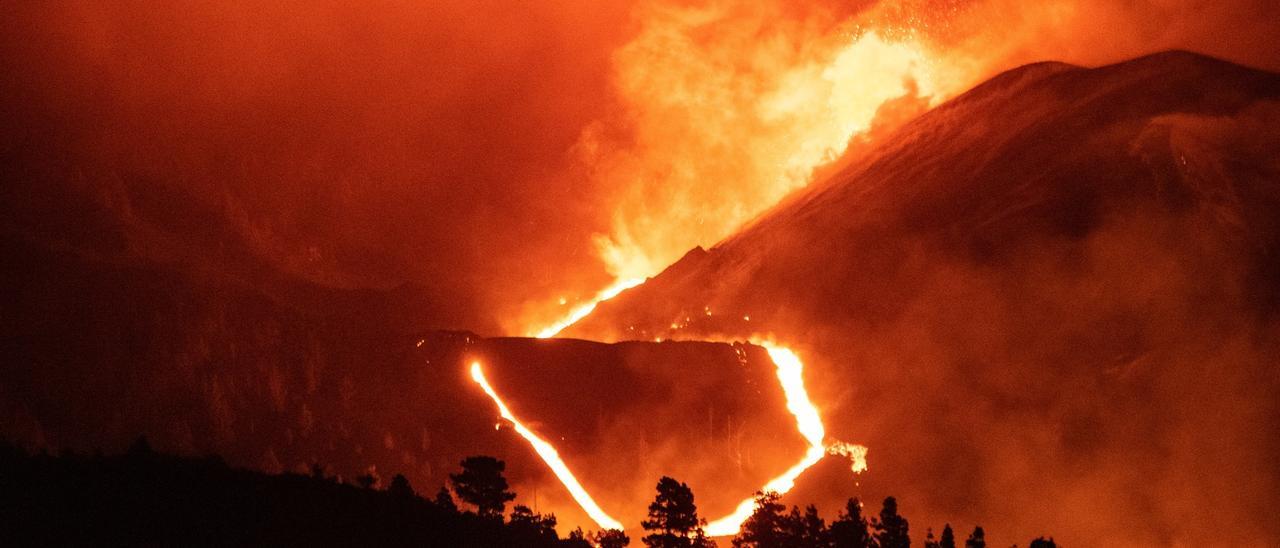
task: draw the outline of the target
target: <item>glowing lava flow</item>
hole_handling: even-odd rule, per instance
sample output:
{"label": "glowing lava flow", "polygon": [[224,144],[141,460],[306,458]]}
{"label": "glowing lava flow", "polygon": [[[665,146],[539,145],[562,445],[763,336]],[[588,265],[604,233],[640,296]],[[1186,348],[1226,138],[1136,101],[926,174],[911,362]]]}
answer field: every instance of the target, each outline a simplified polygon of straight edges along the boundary
{"label": "glowing lava flow", "polygon": [[[796,478],[828,454],[841,455],[850,458],[852,472],[859,473],[866,470],[866,447],[837,441],[827,444],[825,430],[817,409],[809,398],[803,379],[803,364],[797,355],[789,349],[768,342],[758,344],[766,349],[777,369],[777,376],[783,389],[788,411],[796,417],[798,431],[809,442],[809,447],[799,462],[764,485],[762,491],[783,494],[793,489]],[[599,526],[609,529],[623,529],[622,524],[603,511],[581,485],[550,444],[540,438],[517,420],[486,380],[478,361],[471,364],[471,376],[497,405],[501,416],[511,422],[518,433],[527,440],[565,486],[578,503]],[[750,497],[743,500],[732,513],[708,524],[706,531],[709,536],[727,536],[737,534],[741,525],[754,511],[754,498]]]}
{"label": "glowing lava flow", "polygon": [[[853,460],[852,468],[855,473],[866,470],[866,448],[840,442],[833,443],[830,448],[824,444],[825,429],[817,410],[809,398],[803,379],[803,364],[795,353],[788,349],[769,343],[758,343],[766,349],[777,369],[777,375],[783,389],[788,411],[796,417],[798,430],[809,443],[809,447],[802,459],[785,472],[766,483],[762,491],[784,494],[792,488],[797,477],[828,453],[845,455]],[[705,532],[710,536],[725,536],[738,534],[741,524],[754,512],[754,496],[742,501],[733,513],[708,524]]]}
{"label": "glowing lava flow", "polygon": [[575,500],[599,526],[605,529],[623,529],[622,524],[603,511],[581,485],[561,459],[554,447],[527,428],[514,416],[487,381],[477,360],[471,364],[470,373],[472,378],[494,402],[497,406],[501,416],[512,423],[516,431],[530,443],[538,454],[570,492]]}
{"label": "glowing lava flow", "polygon": [[623,291],[636,286],[644,282],[644,278],[633,278],[629,279],[621,279],[599,293],[589,302],[576,308],[559,321],[539,331],[534,335],[538,338],[548,338],[553,337],[569,326],[580,320],[592,312],[600,302],[611,299]]}
{"label": "glowing lava flow", "polygon": [[[777,376],[783,389],[788,411],[796,418],[798,430],[810,445],[803,456],[793,467],[763,485],[762,491],[784,494],[794,487],[795,481],[801,474],[828,454],[845,456],[851,460],[851,469],[855,474],[866,470],[866,447],[839,441],[826,442],[825,428],[816,407],[809,398],[803,379],[803,363],[793,351],[769,342],[755,342],[764,347],[777,368]],[[578,504],[604,529],[623,529],[622,524],[604,512],[580,484],[549,443],[539,438],[515,418],[485,379],[479,363],[475,361],[471,367],[471,376],[493,400],[498,406],[501,416],[512,422],[517,432],[528,441],[569,491]],[[599,303],[612,298],[627,289],[643,283],[643,279],[620,280],[600,293],[590,302],[575,309],[560,321],[538,332],[537,338],[551,338],[592,312]],[[743,500],[732,513],[707,524],[706,533],[710,536],[728,536],[737,534],[743,522],[750,517],[754,509],[754,496]]]}

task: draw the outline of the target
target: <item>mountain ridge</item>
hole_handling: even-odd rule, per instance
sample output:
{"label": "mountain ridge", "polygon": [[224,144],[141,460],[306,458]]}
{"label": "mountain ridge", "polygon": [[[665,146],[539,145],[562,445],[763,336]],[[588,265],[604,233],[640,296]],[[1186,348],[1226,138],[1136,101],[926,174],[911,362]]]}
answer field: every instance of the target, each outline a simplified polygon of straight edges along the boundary
{"label": "mountain ridge", "polygon": [[[898,500],[915,500],[929,523],[969,516],[1011,524],[1019,537],[1047,525],[1066,544],[1248,543],[1280,532],[1249,510],[1280,493],[1280,475],[1265,466],[1280,444],[1267,425],[1280,421],[1280,406],[1265,394],[1280,387],[1274,356],[1280,355],[1280,220],[1280,75],[1176,50],[1092,69],[1041,63],[1006,72],[910,121],[842,171],[805,189],[700,255],[602,304],[564,335],[610,341],[629,338],[744,340],[764,336],[787,344],[805,357],[807,381],[833,436],[869,445],[871,470],[859,483],[872,499],[884,485],[916,485]],[[1203,505],[1233,509],[1231,541],[1215,535],[1222,527],[1199,517]],[[1094,520],[1085,524],[1073,519],[1087,505]],[[970,497],[983,493],[1006,493],[1003,498]],[[1013,485],[1033,486],[1008,495]]]}

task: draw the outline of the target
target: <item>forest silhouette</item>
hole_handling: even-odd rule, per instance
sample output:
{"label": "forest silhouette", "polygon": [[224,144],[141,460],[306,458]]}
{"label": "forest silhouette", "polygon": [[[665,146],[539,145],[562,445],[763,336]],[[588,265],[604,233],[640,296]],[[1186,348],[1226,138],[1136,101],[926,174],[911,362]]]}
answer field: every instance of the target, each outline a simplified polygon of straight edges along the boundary
{"label": "forest silhouette", "polygon": [[[631,545],[631,537],[621,529],[586,532],[579,528],[560,536],[554,514],[540,514],[519,503],[507,513],[507,504],[516,498],[504,476],[505,462],[490,456],[464,458],[457,473],[430,498],[420,495],[400,473],[386,483],[372,470],[347,482],[314,463],[306,473],[271,474],[230,467],[219,456],[181,457],[155,452],[145,438],[140,438],[121,456],[86,455],[74,452],[29,454],[18,446],[0,442],[0,507],[6,510],[0,522],[0,546],[101,545],[126,546],[160,545],[383,546],[488,546],[615,548]],[[756,510],[730,542],[733,547],[868,548],[906,548],[912,545],[908,523],[893,496],[885,499],[878,515],[864,518],[862,501],[852,497],[829,526],[814,506],[786,508],[777,493],[756,493]],[[653,548],[704,548],[718,545],[703,531],[707,521],[698,514],[694,494],[686,483],[663,476],[643,523],[640,544]],[[924,548],[957,548],[952,526],[946,523],[939,539],[929,529]],[[978,525],[964,542],[964,548],[986,548],[985,531]],[[1031,540],[1029,548],[1057,548],[1053,538]]]}

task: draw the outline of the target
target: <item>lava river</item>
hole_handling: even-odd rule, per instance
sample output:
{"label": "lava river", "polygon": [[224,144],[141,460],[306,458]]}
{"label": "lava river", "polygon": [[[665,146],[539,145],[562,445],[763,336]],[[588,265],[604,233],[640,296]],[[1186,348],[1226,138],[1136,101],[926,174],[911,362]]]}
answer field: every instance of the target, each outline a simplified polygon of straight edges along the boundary
{"label": "lava river", "polygon": [[[828,454],[845,456],[850,459],[852,472],[859,473],[866,470],[866,447],[826,439],[826,431],[817,408],[810,399],[803,378],[804,364],[797,354],[788,348],[769,341],[752,341],[767,351],[776,368],[776,375],[783,390],[787,409],[796,418],[796,427],[808,444],[807,450],[795,464],[763,485],[760,491],[784,494],[791,490],[800,475]],[[560,457],[556,449],[521,422],[487,381],[479,361],[470,364],[470,376],[493,401],[502,417],[511,422],[518,434],[526,440],[569,492],[580,507],[603,529],[623,529],[623,525],[599,506]],[[754,509],[754,497],[746,496],[731,513],[708,523],[706,531],[709,536],[734,536]],[[602,293],[588,305],[576,310],[568,317],[537,333],[539,338],[552,337],[591,311],[595,305],[638,283],[627,282],[618,284]]]}

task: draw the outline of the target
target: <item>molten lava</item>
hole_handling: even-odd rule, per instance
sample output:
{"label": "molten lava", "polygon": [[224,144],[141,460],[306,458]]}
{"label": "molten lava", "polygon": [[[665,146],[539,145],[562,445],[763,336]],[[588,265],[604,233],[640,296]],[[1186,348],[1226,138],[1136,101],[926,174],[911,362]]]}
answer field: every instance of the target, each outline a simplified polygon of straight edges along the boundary
{"label": "molten lava", "polygon": [[[803,363],[792,350],[769,343],[760,343],[768,352],[777,369],[777,375],[783,389],[788,411],[796,417],[798,430],[809,443],[809,448],[799,462],[780,475],[766,483],[762,491],[784,494],[792,488],[797,477],[829,452],[849,456],[853,461],[852,468],[855,473],[866,470],[866,448],[841,442],[834,442],[829,449],[825,442],[825,429],[817,409],[809,398],[803,379]],[[739,504],[733,513],[708,524],[706,531],[709,536],[725,536],[737,534],[742,524],[754,512],[754,497],[748,497]]]}
{"label": "molten lava", "polygon": [[[809,442],[809,447],[799,462],[764,485],[762,491],[783,494],[792,489],[797,477],[827,454],[846,456],[851,459],[853,472],[858,473],[866,470],[866,447],[837,441],[828,444],[825,440],[825,427],[815,406],[808,396],[803,377],[803,363],[793,351],[769,342],[758,343],[766,349],[777,369],[777,376],[783,389],[788,411],[796,417],[798,431]],[[496,404],[502,417],[510,421],[517,432],[529,442],[578,503],[599,526],[608,529],[622,529],[622,524],[603,511],[571,472],[551,444],[540,438],[517,419],[485,378],[479,362],[472,362],[470,372],[472,378]],[[741,502],[731,514],[709,523],[706,530],[709,536],[735,535],[754,509],[754,498],[748,497]]]}
{"label": "molten lava", "polygon": [[[884,104],[911,95],[936,103],[949,93],[950,84],[923,44],[905,35],[891,39],[873,30],[796,57],[759,46],[752,32],[742,44],[701,43],[693,39],[695,26],[681,14],[664,26],[650,28],[618,54],[618,90],[634,115],[636,145],[648,151],[661,170],[639,161],[627,146],[608,142],[590,130],[583,135],[582,149],[589,151],[598,177],[614,180],[649,180],[680,200],[654,208],[640,195],[616,211],[612,233],[596,237],[601,256],[617,279],[615,283],[549,326],[531,331],[537,338],[551,338],[591,313],[598,304],[644,282],[655,264],[669,264],[679,251],[722,238],[793,190],[808,184],[815,169],[838,159],[853,138],[870,130]],[[787,493],[803,472],[828,454],[848,457],[855,474],[866,470],[866,447],[827,439],[818,409],[809,398],[803,379],[803,363],[793,351],[771,342],[760,343],[774,362],[788,408],[809,448],[796,464],[761,487],[763,491]],[[622,528],[618,522],[600,510],[549,445],[515,420],[483,377],[478,364],[472,364],[472,376],[497,403],[502,414],[530,442],[591,517],[604,528]],[[746,498],[728,515],[709,523],[707,533],[713,536],[734,535],[754,510],[754,498]],[[735,50],[744,46],[759,62],[745,65],[704,61],[721,59],[717,47]],[[739,180],[737,195],[704,193],[704,181]],[[737,146],[720,147],[728,127],[751,139]],[[750,82],[745,88],[725,90],[725,82]],[[743,156],[762,160],[744,165]]]}
{"label": "molten lava", "polygon": [[471,364],[470,373],[472,378],[495,403],[501,416],[512,423],[516,431],[530,443],[541,458],[551,469],[564,486],[568,489],[574,499],[602,529],[623,529],[622,524],[603,511],[581,485],[560,457],[553,446],[540,438],[519,421],[501,399],[485,378],[480,364],[477,360]]}
{"label": "molten lava", "polygon": [[554,336],[591,313],[600,302],[611,299],[623,291],[636,286],[644,282],[643,278],[619,279],[612,285],[598,293],[590,302],[577,307],[560,320],[547,327],[537,331],[534,336],[538,338],[549,338]]}

